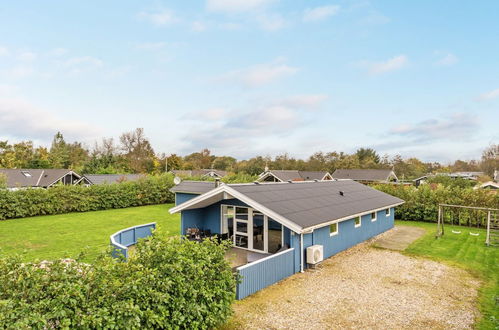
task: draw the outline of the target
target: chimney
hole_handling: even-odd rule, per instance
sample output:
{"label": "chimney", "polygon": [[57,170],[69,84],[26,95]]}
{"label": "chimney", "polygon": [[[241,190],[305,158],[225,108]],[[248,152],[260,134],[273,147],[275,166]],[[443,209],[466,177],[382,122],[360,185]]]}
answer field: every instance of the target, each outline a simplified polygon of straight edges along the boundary
{"label": "chimney", "polygon": [[216,178],[215,181],[215,186],[216,188],[220,186],[220,178]]}

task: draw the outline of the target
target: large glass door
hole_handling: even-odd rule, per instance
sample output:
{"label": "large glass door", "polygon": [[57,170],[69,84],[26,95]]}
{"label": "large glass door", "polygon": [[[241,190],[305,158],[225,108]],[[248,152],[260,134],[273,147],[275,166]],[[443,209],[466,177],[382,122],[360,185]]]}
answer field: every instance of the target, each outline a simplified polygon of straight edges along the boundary
{"label": "large glass door", "polygon": [[253,211],[252,222],[252,249],[257,250],[264,252],[267,250],[267,243],[266,236],[267,238],[266,229],[266,218],[263,214],[259,212]]}
{"label": "large glass door", "polygon": [[249,244],[250,228],[249,224],[250,220],[250,210],[247,208],[239,207],[234,208],[236,211],[234,219],[234,245],[238,247],[246,248],[250,248]]}

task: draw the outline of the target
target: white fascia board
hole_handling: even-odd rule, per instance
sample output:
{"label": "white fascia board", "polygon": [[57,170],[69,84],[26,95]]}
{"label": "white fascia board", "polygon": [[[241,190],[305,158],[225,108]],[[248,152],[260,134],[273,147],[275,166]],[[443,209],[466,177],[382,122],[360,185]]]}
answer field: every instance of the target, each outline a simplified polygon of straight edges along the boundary
{"label": "white fascia board", "polygon": [[355,214],[349,215],[345,217],[333,220],[305,228],[303,228],[302,232],[306,232],[310,231],[330,225],[334,223],[338,223],[347,220],[375,212],[376,212],[389,208],[395,207],[403,204],[406,202],[402,202],[394,204],[366,211]]}
{"label": "white fascia board", "polygon": [[173,214],[179,212],[204,200],[217,194],[224,191],[225,185],[224,185],[219,186],[219,187],[200,195],[185,202],[170,209],[168,213]]}

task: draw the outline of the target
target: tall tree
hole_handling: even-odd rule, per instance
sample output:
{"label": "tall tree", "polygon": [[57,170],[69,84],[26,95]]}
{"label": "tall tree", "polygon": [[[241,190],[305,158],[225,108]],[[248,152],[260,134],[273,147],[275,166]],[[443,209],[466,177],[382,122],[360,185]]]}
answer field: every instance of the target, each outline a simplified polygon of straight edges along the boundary
{"label": "tall tree", "polygon": [[49,155],[49,161],[52,168],[69,168],[69,152],[68,147],[61,132],[57,132],[53,139],[50,150]]}
{"label": "tall tree", "polygon": [[154,168],[155,153],[148,139],[145,137],[143,128],[137,128],[136,130],[124,133],[120,136],[121,147],[124,153],[124,156],[129,166],[130,170],[136,173],[146,173],[151,172]]}
{"label": "tall tree", "polygon": [[499,144],[492,144],[483,151],[482,155],[481,168],[487,175],[492,177],[494,172],[494,170],[499,170]]}

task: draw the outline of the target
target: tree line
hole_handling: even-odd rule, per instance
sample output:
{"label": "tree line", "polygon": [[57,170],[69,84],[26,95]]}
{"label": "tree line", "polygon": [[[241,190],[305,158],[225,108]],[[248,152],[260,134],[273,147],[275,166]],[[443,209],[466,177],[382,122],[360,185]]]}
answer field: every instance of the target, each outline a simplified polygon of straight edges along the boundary
{"label": "tree line", "polygon": [[90,149],[81,142],[67,142],[59,131],[55,136],[49,148],[41,146],[35,147],[32,141],[24,141],[11,144],[7,141],[0,141],[0,168],[69,168],[81,173],[105,174],[126,173],[143,173],[156,174],[176,169],[185,169],[183,170],[210,168],[241,174],[258,175],[267,167],[273,169],[324,171],[333,172],[337,169],[368,168],[393,169],[400,179],[412,179],[428,173],[464,171],[482,171],[491,178],[495,169],[499,169],[499,144],[492,144],[484,149],[480,160],[457,160],[450,164],[443,164],[436,162],[424,162],[415,157],[404,158],[399,155],[392,156],[382,155],[372,148],[360,148],[354,153],[331,151],[327,152],[319,151],[304,159],[295,158],[286,153],[274,157],[266,156],[257,156],[243,161],[227,155],[213,155],[208,148],[183,156],[175,154],[156,153],[141,127],[133,131],[122,133],[117,142],[112,138],[104,138]]}

